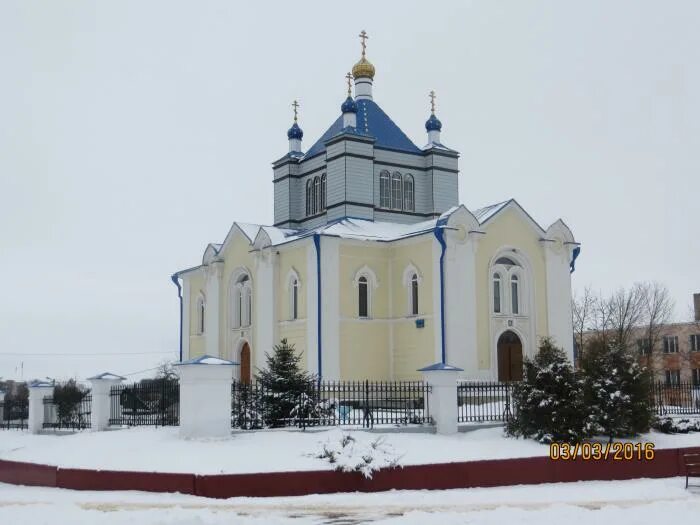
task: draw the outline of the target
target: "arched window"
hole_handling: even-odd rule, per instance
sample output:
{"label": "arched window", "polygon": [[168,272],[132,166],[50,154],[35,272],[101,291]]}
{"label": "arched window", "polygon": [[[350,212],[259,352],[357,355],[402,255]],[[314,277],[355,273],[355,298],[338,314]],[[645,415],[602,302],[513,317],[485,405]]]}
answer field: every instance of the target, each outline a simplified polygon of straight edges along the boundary
{"label": "arched window", "polygon": [[404,196],[404,211],[415,211],[414,183],[413,175],[406,175],[404,178],[403,190]]}
{"label": "arched window", "polygon": [[326,193],[327,183],[327,178],[325,173],[321,175],[320,184],[320,211],[324,211],[326,208],[327,197]]}
{"label": "arched window", "polygon": [[298,319],[298,295],[299,283],[296,278],[292,278],[290,282],[290,287],[289,291],[290,295],[290,319],[294,320]]}
{"label": "arched window", "polygon": [[358,280],[358,316],[361,318],[367,318],[369,315],[369,296],[368,281],[365,276],[361,276]]}
{"label": "arched window", "polygon": [[306,215],[309,216],[313,214],[312,201],[312,179],[308,179],[306,185]]}
{"label": "arched window", "polygon": [[517,275],[513,275],[511,278],[511,310],[513,314],[519,314],[519,281]]}
{"label": "arched window", "polygon": [[248,274],[243,274],[234,283],[231,294],[232,316],[232,328],[238,328],[250,326],[252,318],[252,290],[250,280]]}
{"label": "arched window", "polygon": [[418,278],[417,274],[413,274],[411,278],[410,285],[411,314],[412,315],[418,315],[419,311],[418,306]]}
{"label": "arched window", "polygon": [[494,313],[501,313],[501,279],[500,274],[496,273],[493,276],[493,309]]}
{"label": "arched window", "polygon": [[396,172],[392,175],[391,182],[391,205],[392,209],[402,210],[402,178],[400,173]]}
{"label": "arched window", "polygon": [[197,300],[197,304],[196,308],[197,314],[197,324],[196,328],[199,335],[204,334],[205,330],[205,315],[206,305],[204,297],[200,294]]}
{"label": "arched window", "polygon": [[390,208],[391,206],[390,176],[388,171],[382,171],[380,174],[380,207],[385,208]]}
{"label": "arched window", "polygon": [[315,176],[313,184],[313,214],[319,213],[320,209],[320,205],[321,201],[320,196],[320,178]]}

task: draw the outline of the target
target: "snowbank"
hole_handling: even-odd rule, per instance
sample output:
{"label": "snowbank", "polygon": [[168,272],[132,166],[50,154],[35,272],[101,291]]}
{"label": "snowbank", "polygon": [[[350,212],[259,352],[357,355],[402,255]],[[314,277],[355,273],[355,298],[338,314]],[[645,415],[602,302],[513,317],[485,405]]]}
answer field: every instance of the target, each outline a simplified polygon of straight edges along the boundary
{"label": "snowbank", "polygon": [[[141,427],[107,432],[82,432],[70,435],[34,435],[18,431],[0,431],[0,459],[33,462],[66,467],[119,470],[196,473],[201,474],[270,472],[305,470],[322,470],[332,468],[328,462],[312,457],[319,447],[319,443],[327,441],[337,435],[337,429],[322,431],[271,430],[234,433],[230,438],[215,440],[181,440],[177,428],[149,428]],[[489,428],[448,436],[413,433],[369,433],[361,431],[348,431],[352,435],[358,435],[362,442],[383,436],[401,458],[401,465],[451,462],[514,457],[548,456],[549,448],[534,441],[503,437],[502,428]],[[653,432],[635,440],[654,442],[658,448],[700,446],[700,434],[669,435]]]}

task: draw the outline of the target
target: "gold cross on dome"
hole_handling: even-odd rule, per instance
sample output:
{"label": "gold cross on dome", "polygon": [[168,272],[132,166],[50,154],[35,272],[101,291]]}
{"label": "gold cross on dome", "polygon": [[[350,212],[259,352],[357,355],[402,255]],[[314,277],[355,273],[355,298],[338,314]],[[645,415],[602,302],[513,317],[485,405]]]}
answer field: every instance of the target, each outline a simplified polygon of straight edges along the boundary
{"label": "gold cross on dome", "polygon": [[351,73],[349,72],[348,72],[345,77],[347,81],[348,97],[351,97],[351,84],[353,77]]}
{"label": "gold cross on dome", "polygon": [[429,96],[431,100],[431,113],[434,114],[435,112],[435,103],[436,95],[434,91],[432,89],[429,94]]}
{"label": "gold cross on dome", "polygon": [[294,122],[297,122],[298,113],[298,109],[300,106],[300,105],[297,100],[294,100],[292,104],[292,105],[294,112]]}
{"label": "gold cross on dome", "polygon": [[359,35],[359,36],[361,40],[362,50],[362,57],[366,56],[365,55],[366,47],[366,41],[369,37],[364,29],[363,29]]}

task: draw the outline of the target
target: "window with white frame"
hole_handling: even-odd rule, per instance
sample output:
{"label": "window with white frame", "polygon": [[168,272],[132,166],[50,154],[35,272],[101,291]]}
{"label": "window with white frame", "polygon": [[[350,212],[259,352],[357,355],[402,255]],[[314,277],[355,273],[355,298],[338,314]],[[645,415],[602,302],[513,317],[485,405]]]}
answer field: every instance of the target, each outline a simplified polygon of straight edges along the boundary
{"label": "window with white frame", "polygon": [[306,216],[310,216],[314,214],[313,209],[312,197],[313,193],[313,189],[312,187],[313,183],[312,179],[308,179],[306,183]]}
{"label": "window with white frame", "polygon": [[390,175],[388,171],[382,171],[380,174],[380,207],[385,208],[391,208],[391,194],[390,179]]}
{"label": "window with white frame", "polygon": [[197,316],[196,318],[197,322],[196,329],[196,333],[200,335],[204,334],[205,330],[205,322],[206,304],[204,296],[201,293],[198,297],[196,307]]}
{"label": "window with white frame", "polygon": [[692,369],[691,372],[692,382],[694,386],[700,386],[700,368],[695,368],[697,369]]}
{"label": "window with white frame", "polygon": [[693,334],[689,336],[689,341],[690,351],[696,352],[700,351],[700,334]]}
{"label": "window with white frame", "polygon": [[501,277],[499,273],[493,273],[493,313],[501,313]]}
{"label": "window with white frame", "polygon": [[320,211],[324,211],[326,208],[326,202],[327,198],[326,194],[327,180],[325,172],[320,179]]}
{"label": "window with white frame", "polygon": [[250,326],[252,319],[252,291],[250,279],[247,274],[243,274],[234,281],[231,292],[232,320],[231,324],[233,328],[238,328]]}
{"label": "window with white frame", "polygon": [[367,278],[364,275],[359,277],[358,282],[358,317],[363,318],[369,317],[369,287]]}
{"label": "window with white frame", "polygon": [[638,351],[640,355],[651,355],[651,343],[650,339],[645,337],[646,338],[638,338],[636,341]]}
{"label": "window with white frame", "polygon": [[678,336],[663,336],[663,345],[664,353],[678,353]]}
{"label": "window with white frame", "polygon": [[677,370],[665,370],[665,377],[666,385],[678,385],[680,382],[680,370],[676,369]]}
{"label": "window with white frame", "polygon": [[409,292],[410,300],[410,314],[414,316],[419,314],[419,281],[418,276],[415,272],[411,277],[410,284],[410,294]]}
{"label": "window with white frame", "polygon": [[402,210],[402,177],[400,173],[396,172],[392,175],[391,182],[391,208],[397,210]]}
{"label": "window with white frame", "polygon": [[409,174],[404,177],[403,189],[404,197],[404,205],[403,207],[404,211],[415,211],[414,179],[412,175]]}
{"label": "window with white frame", "polygon": [[519,314],[519,280],[517,275],[511,275],[511,312],[516,315]]}
{"label": "window with white frame", "polygon": [[312,216],[325,211],[327,204],[327,178],[325,173],[320,176],[309,178],[306,183],[306,216]]}
{"label": "window with white frame", "polygon": [[298,306],[299,282],[297,278],[293,276],[290,280],[289,287],[289,297],[290,301],[289,308],[289,317],[292,321],[298,319]]}

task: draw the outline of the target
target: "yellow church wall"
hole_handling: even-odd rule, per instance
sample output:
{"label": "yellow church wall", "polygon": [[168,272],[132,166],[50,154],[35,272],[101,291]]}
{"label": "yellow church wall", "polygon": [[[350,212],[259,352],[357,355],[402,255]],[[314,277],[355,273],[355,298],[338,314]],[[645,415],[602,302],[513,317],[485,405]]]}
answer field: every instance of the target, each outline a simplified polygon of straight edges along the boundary
{"label": "yellow church wall", "polygon": [[188,278],[190,285],[189,318],[191,320],[189,330],[189,358],[195,358],[205,354],[205,341],[204,336],[197,334],[197,321],[198,317],[197,306],[197,301],[200,293],[206,296],[206,286],[204,270],[199,270],[188,274]]}
{"label": "yellow church wall", "polygon": [[[425,236],[424,240],[415,241],[392,247],[391,270],[391,302],[394,316],[397,320],[392,323],[393,337],[393,352],[392,365],[394,378],[398,380],[417,379],[421,376],[416,370],[435,362],[434,349],[433,292],[435,288],[433,278],[432,244],[433,240],[432,236]],[[404,274],[409,265],[415,266],[421,278],[418,289],[418,316],[409,316],[409,290],[404,281]],[[424,328],[416,328],[415,319],[424,319],[425,324]]]}
{"label": "yellow church wall", "polygon": [[[275,345],[281,340],[286,338],[290,344],[294,344],[296,351],[303,356],[300,365],[306,369],[308,360],[307,337],[307,327],[306,323],[307,313],[307,290],[309,275],[307,267],[307,259],[308,243],[295,243],[280,250],[278,261],[278,269],[276,279],[276,297],[278,298],[276,306],[276,317],[278,321],[278,336]],[[298,320],[290,321],[290,291],[288,280],[289,274],[292,269],[297,273],[300,283],[298,291]]]}
{"label": "yellow church wall", "polygon": [[341,343],[340,362],[340,378],[344,380],[358,380],[365,379],[386,380],[389,376],[389,352],[388,321],[371,320],[345,320],[340,322],[340,339]]}
{"label": "yellow church wall", "polygon": [[[224,252],[219,255],[224,257],[224,266],[220,291],[219,325],[220,329],[220,355],[225,358],[236,358],[232,355],[234,342],[238,339],[238,333],[232,330],[229,321],[231,317],[229,295],[230,278],[235,270],[244,267],[250,273],[253,290],[253,303],[251,319],[251,323],[254,328],[257,323],[255,296],[255,289],[257,278],[255,271],[255,264],[249,240],[241,232],[234,232]],[[251,356],[251,363],[257,363],[257,353],[261,350],[256,347],[255,341],[253,339],[250,344]],[[249,333],[249,329],[244,330]]]}
{"label": "yellow church wall", "polygon": [[[544,250],[539,241],[540,237],[527,222],[526,218],[512,209],[507,209],[493,218],[485,227],[486,234],[479,241],[476,257],[477,328],[477,343],[478,363],[479,369],[488,369],[491,365],[490,304],[489,289],[491,281],[489,273],[489,265],[496,252],[505,246],[512,247],[524,254],[530,264],[532,273],[531,290],[535,300],[536,336],[537,340],[548,333],[547,327],[546,284],[546,267]],[[532,341],[532,345],[538,342]]]}
{"label": "yellow church wall", "polygon": [[[389,292],[390,286],[389,272],[391,253],[391,247],[387,245],[361,245],[350,242],[346,242],[339,245],[339,273],[340,323],[339,332],[340,354],[340,378],[345,379],[387,379],[389,372]],[[357,272],[366,266],[373,272],[377,279],[377,288],[370,284],[370,319],[358,319],[358,292],[354,282]]]}

